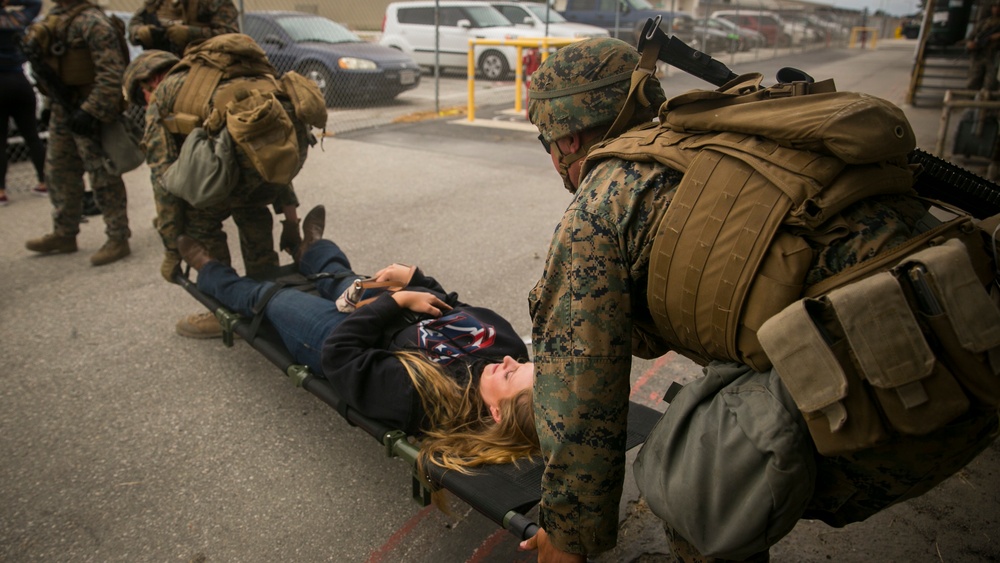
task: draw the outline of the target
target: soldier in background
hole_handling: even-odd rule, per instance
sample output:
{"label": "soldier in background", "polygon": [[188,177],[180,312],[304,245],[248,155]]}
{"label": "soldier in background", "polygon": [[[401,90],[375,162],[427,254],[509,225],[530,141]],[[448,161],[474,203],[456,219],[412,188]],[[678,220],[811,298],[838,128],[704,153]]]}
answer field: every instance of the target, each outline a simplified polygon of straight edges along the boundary
{"label": "soldier in background", "polygon": [[[99,137],[101,126],[114,120],[123,108],[121,81],[127,62],[127,53],[121,32],[101,9],[83,0],[55,0],[56,7],[42,20],[29,28],[26,41],[40,50],[60,84],[39,84],[50,90],[51,111],[45,173],[53,207],[53,232],[26,242],[27,249],[39,253],[75,253],[83,208],[84,172],[89,173],[90,186],[106,223],[107,242],[90,258],[92,265],[101,265],[116,261],[130,254],[126,190],[121,176],[107,168]],[[65,93],[69,100],[52,94],[57,89]]]}
{"label": "soldier in background", "polygon": [[157,49],[171,52],[178,56],[182,56],[187,46],[221,34],[238,32],[238,11],[231,0],[145,0],[144,5],[135,12],[128,25],[128,38],[131,43],[147,49]]}
{"label": "soldier in background", "polygon": [[[292,253],[296,250],[300,241],[297,212],[298,201],[290,184],[276,184],[265,181],[241,150],[235,152],[239,173],[239,182],[231,194],[222,203],[196,207],[164,187],[164,175],[176,162],[188,133],[169,126],[178,111],[177,100],[189,75],[188,69],[170,71],[180,61],[169,52],[150,50],[140,55],[129,66],[125,74],[125,93],[129,102],[147,106],[145,133],[143,143],[150,172],[157,212],[156,226],[166,250],[160,273],[170,283],[181,264],[176,242],[179,235],[188,235],[204,243],[214,257],[227,264],[232,262],[222,222],[231,216],[238,227],[241,249],[247,276],[258,279],[266,279],[274,275],[279,265],[272,234],[273,219],[268,206],[285,216],[279,247]],[[177,334],[191,338],[211,338],[221,336],[221,328],[213,313],[196,313],[180,319],[176,326]],[[289,101],[282,103],[295,128],[299,149],[299,158],[303,161],[312,142],[308,127],[297,118]],[[238,81],[260,78],[254,75],[221,80],[216,92],[238,85]],[[248,50],[257,52],[267,66],[265,55],[248,36],[240,35]],[[204,103],[195,104],[211,108],[217,102],[215,92],[203,92]],[[226,38],[220,37],[200,46],[205,48]]]}
{"label": "soldier in background", "polygon": [[1000,2],[995,1],[989,4],[989,16],[982,19],[976,24],[966,42],[966,47],[970,55],[970,64],[968,81],[966,85],[966,89],[973,90],[985,89],[993,91],[998,89],[997,67],[997,58],[1000,53]]}

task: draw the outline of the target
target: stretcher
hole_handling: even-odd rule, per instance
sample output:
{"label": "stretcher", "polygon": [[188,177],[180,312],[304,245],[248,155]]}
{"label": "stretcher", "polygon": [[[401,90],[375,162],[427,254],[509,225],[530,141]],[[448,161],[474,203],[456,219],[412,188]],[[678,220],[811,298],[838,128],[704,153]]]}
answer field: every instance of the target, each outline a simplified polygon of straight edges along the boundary
{"label": "stretcher", "polygon": [[[431,487],[443,488],[521,540],[532,537],[539,527],[525,514],[540,501],[543,464],[538,460],[523,460],[515,464],[492,465],[478,468],[471,474],[464,474],[431,465],[425,468],[426,475],[419,475],[416,463],[418,448],[406,433],[375,421],[346,406],[326,380],[312,373],[308,367],[296,364],[275,331],[260,315],[254,319],[243,317],[229,310],[212,297],[201,292],[185,272],[175,274],[174,280],[198,301],[216,316],[223,328],[223,341],[226,346],[233,346],[234,335],[238,335],[284,373],[295,386],[310,392],[343,416],[348,423],[365,431],[383,446],[387,456],[402,459],[411,467],[411,497],[423,506],[431,503]],[[632,402],[629,407],[627,449],[633,448],[643,442],[662,413],[646,406]],[[294,270],[294,266],[285,266],[276,279],[287,287],[312,292],[312,285]]]}

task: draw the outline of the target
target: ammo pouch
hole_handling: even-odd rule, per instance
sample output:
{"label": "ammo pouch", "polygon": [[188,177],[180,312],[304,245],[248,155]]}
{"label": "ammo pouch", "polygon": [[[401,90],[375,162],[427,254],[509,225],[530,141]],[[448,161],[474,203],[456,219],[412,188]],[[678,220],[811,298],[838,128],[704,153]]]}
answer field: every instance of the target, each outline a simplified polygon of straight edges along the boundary
{"label": "ammo pouch", "polygon": [[895,434],[921,436],[944,426],[976,404],[996,409],[1000,404],[1000,364],[989,357],[1000,352],[1000,310],[977,274],[968,248],[957,238],[906,256],[892,268],[834,290],[821,297],[800,299],[764,323],[757,336],[805,419],[819,454],[831,457],[875,446]]}
{"label": "ammo pouch", "polygon": [[280,78],[281,89],[289,98],[295,110],[296,115],[299,120],[313,127],[325,130],[328,114],[323,95],[315,82],[294,71],[288,71]]}
{"label": "ammo pouch", "polygon": [[233,140],[246,154],[257,171],[266,182],[278,184],[288,184],[300,170],[303,163],[300,158],[298,142],[295,130],[290,118],[273,92],[262,93],[254,88],[247,97],[226,104],[226,126]]}

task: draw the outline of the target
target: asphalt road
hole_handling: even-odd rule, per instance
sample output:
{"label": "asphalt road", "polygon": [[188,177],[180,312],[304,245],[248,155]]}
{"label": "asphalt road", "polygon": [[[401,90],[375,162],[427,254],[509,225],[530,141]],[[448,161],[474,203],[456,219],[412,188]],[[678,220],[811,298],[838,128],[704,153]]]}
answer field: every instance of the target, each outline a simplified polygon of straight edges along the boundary
{"label": "asphalt road", "polygon": [[[184,291],[160,279],[161,245],[150,223],[154,213],[146,167],[127,174],[133,255],[118,263],[94,269],[87,259],[104,241],[100,217],[83,224],[77,254],[38,257],[23,249],[23,241],[49,231],[49,202],[12,188],[12,203],[0,216],[0,396],[0,561],[97,561],[531,561],[533,556],[516,552],[514,539],[461,503],[454,503],[452,516],[411,503],[409,470],[399,461],[387,458],[378,444],[307,393],[290,386],[283,375],[241,341],[229,350],[216,341],[191,341],[173,334],[176,319],[201,309]],[[529,128],[498,106],[482,110],[480,126],[469,126],[462,116],[344,130],[313,149],[296,185],[304,210],[322,202],[328,209],[328,235],[345,247],[358,272],[371,272],[392,261],[416,263],[467,300],[497,309],[525,336],[530,332],[525,296],[538,277],[553,228],[569,198]],[[773,549],[773,561],[994,561],[1000,559],[999,451],[996,445],[960,474],[927,495],[840,531],[805,521]],[[770,78],[780,65],[800,66],[819,78],[834,76],[841,90],[864,90],[900,103],[907,84],[913,44],[897,43],[872,52],[838,51],[752,63]],[[598,561],[668,561],[660,529],[628,484],[621,508],[620,547]],[[637,362],[633,372],[633,400],[655,405],[669,381],[693,378],[698,372],[687,360],[670,355],[653,362]],[[907,107],[922,147],[934,144],[938,111]],[[663,79],[670,95],[702,85],[696,80],[674,72]],[[376,120],[387,108],[355,109]],[[421,104],[403,99],[400,103],[417,113]]]}

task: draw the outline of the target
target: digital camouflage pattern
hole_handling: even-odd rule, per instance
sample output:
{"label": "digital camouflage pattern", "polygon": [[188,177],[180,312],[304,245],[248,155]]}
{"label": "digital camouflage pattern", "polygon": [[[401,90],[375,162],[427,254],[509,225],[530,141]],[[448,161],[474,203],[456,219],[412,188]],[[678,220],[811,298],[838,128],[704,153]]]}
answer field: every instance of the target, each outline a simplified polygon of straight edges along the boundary
{"label": "digital camouflage pattern", "polygon": [[[66,108],[56,100],[52,100],[48,142],[45,166],[45,175],[53,206],[54,233],[61,236],[75,236],[79,231],[85,187],[83,173],[89,173],[91,189],[104,218],[108,239],[128,239],[131,233],[128,226],[126,192],[121,176],[108,173],[104,166],[103,152],[98,139],[73,134],[69,128],[70,117],[76,108]],[[105,14],[99,8],[93,7],[85,10],[73,19],[66,31],[67,44],[85,45],[93,59],[96,72],[93,84],[74,88],[74,103],[78,102],[82,109],[106,123],[112,121],[122,111],[121,79],[127,62],[123,57],[120,48],[118,32]],[[80,2],[70,1],[56,7],[49,13],[54,15],[65,14]]]}
{"label": "digital camouflage pattern", "polygon": [[[275,213],[282,213],[286,207],[298,207],[298,201],[291,185],[279,185],[265,182],[241,148],[236,149],[240,178],[228,201],[222,204],[201,209],[197,209],[163,189],[162,178],[167,168],[177,160],[184,139],[169,132],[162,123],[162,118],[170,114],[188,71],[179,71],[166,77],[156,90],[147,108],[143,145],[150,170],[157,212],[156,225],[169,258],[179,258],[176,252],[176,238],[181,234],[186,234],[204,243],[213,257],[228,264],[231,258],[221,224],[230,215],[239,228],[241,248],[247,275],[258,278],[270,275],[279,265],[278,255],[275,251],[272,232],[273,218],[266,206],[273,205]],[[296,118],[290,102],[283,100],[283,106],[294,124],[299,144],[300,158],[305,159],[310,142],[309,128]]]}
{"label": "digital camouflage pattern", "polygon": [[128,65],[123,75],[123,93],[126,102],[145,106],[142,89],[142,82],[158,74],[165,73],[180,61],[176,55],[167,51],[157,50],[145,50]]}
{"label": "digital camouflage pattern", "polygon": [[[536,377],[534,392],[536,424],[546,464],[539,521],[556,547],[574,553],[596,554],[614,547],[616,541],[619,505],[625,468],[625,445],[631,356],[650,357],[660,355],[672,347],[655,332],[645,300],[650,253],[655,233],[682,175],[659,163],[641,163],[612,158],[599,162],[580,184],[553,237],[542,278],[529,295]],[[889,449],[874,449],[846,458],[819,458],[822,476],[813,499],[813,516],[838,526],[862,519],[898,501],[923,492],[960,467],[992,440],[997,424],[996,413],[971,414],[960,437],[952,427],[928,436],[925,449],[909,459],[888,456]],[[879,197],[856,203],[832,220],[833,234],[814,242],[817,253],[808,279],[818,281],[874,256],[910,237],[925,209],[908,197]],[[954,441],[968,441],[967,448]]]}
{"label": "digital camouflage pattern", "polygon": [[[232,0],[145,0],[142,6],[135,12],[128,25],[128,37],[130,42],[144,47],[170,51],[178,56],[182,56],[187,46],[225,33],[239,33],[238,22],[239,13]],[[158,27],[164,40],[155,44],[145,44],[140,39],[141,33],[136,33],[143,26]],[[159,27],[145,23],[143,15],[147,10],[158,15]],[[195,14],[188,13],[193,5]]]}
{"label": "digital camouflage pattern", "polygon": [[1000,41],[992,40],[985,36],[991,32],[1000,34],[1000,14],[994,11],[997,6],[996,2],[985,5],[990,11],[990,16],[982,19],[976,24],[969,36],[971,41],[981,37],[981,45],[970,50],[969,77],[965,89],[976,90],[984,88],[988,90],[996,90],[998,86],[997,71],[997,57],[1000,52]]}
{"label": "digital camouflage pattern", "polygon": [[[594,38],[575,43],[572,49],[563,48],[558,51],[531,76],[528,109],[529,120],[538,127],[545,141],[550,143],[572,133],[602,125],[611,125],[623,106],[630,87],[632,73],[639,61],[639,53],[626,43],[615,38]],[[650,105],[646,108],[637,108],[634,122],[648,122],[655,116],[665,97],[658,80],[647,80],[645,90]]]}

